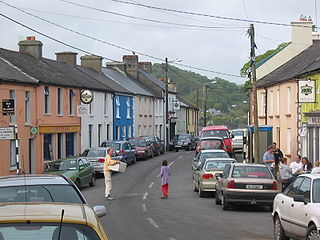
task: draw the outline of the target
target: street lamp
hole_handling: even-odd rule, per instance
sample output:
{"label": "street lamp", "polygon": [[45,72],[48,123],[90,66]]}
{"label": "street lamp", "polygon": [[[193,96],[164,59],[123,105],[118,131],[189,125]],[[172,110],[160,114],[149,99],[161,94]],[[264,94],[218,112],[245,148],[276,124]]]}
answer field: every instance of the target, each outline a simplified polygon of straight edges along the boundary
{"label": "street lamp", "polygon": [[212,82],[206,83],[204,84],[203,87],[204,104],[204,123],[203,127],[206,127],[207,121],[207,91],[208,93],[207,89],[209,88],[209,84],[215,84],[218,82],[216,81],[210,81]]}

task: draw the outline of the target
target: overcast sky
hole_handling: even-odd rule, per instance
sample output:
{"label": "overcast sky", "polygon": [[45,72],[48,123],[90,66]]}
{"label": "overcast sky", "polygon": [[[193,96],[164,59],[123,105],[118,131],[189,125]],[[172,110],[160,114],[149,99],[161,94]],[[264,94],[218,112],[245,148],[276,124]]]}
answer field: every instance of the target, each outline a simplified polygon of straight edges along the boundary
{"label": "overcast sky", "polygon": [[[187,24],[222,27],[217,29],[210,29],[183,27],[165,24],[159,24],[117,16],[80,7],[56,0],[1,0],[23,9],[39,16],[69,28],[117,45],[163,59],[167,56],[169,60],[182,59],[181,63],[211,70],[238,75],[243,64],[248,61],[249,51],[249,40],[246,34],[249,23],[234,21],[229,21],[171,13],[118,3],[108,0],[69,0],[71,1],[97,8],[138,17],[182,24]],[[301,14],[312,17],[315,22],[315,0],[300,1],[296,0],[272,0],[266,1],[256,0],[139,0],[129,1],[162,7],[229,17],[285,23],[298,20]],[[97,42],[64,30],[1,4],[1,13],[6,15],[37,30],[64,42],[96,54],[116,60],[121,60],[124,54],[132,53]],[[34,36],[43,43],[43,53],[46,58],[55,58],[54,52],[69,51],[75,51],[7,20],[0,16],[1,35],[0,47],[14,50],[18,50],[17,42],[28,36]],[[267,49],[275,48],[279,43],[291,41],[291,27],[255,24],[257,37],[256,41],[258,54],[264,53]],[[217,76],[238,83],[243,83],[245,79],[220,75],[189,69],[212,78]],[[140,61],[160,62],[144,56],[139,56]],[[52,13],[76,16],[79,18],[67,16],[55,15]],[[84,55],[80,51],[79,56]]]}

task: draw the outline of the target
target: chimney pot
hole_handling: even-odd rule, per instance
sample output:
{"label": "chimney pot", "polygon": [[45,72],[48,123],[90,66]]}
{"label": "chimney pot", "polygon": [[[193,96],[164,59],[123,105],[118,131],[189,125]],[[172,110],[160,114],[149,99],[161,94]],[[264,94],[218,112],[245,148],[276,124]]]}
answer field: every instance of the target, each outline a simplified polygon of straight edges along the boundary
{"label": "chimney pot", "polygon": [[126,65],[126,72],[135,78],[139,77],[138,76],[138,55],[124,55],[123,57],[123,61]]}
{"label": "chimney pot", "polygon": [[42,57],[42,47],[43,45],[41,41],[36,40],[34,36],[30,36],[25,38],[27,39],[22,41],[21,41],[18,43],[19,47],[19,52],[28,54],[34,57],[34,58],[41,59]]}
{"label": "chimney pot", "polygon": [[85,55],[80,57],[81,61],[81,66],[82,66],[86,67],[91,68],[98,72],[101,72],[102,62],[102,57],[93,55]]}
{"label": "chimney pot", "polygon": [[152,73],[152,63],[150,62],[139,62],[139,67],[150,73]]}

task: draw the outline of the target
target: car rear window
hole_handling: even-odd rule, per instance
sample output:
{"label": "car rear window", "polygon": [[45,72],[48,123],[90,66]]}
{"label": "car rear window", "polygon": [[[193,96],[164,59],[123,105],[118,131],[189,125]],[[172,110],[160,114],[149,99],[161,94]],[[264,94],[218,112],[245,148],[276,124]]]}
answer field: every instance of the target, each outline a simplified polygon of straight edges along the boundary
{"label": "car rear window", "polygon": [[75,158],[74,160],[58,161],[56,161],[48,163],[48,168],[45,170],[48,172],[65,171],[70,171],[77,170],[77,161]]}
{"label": "car rear window", "polygon": [[262,167],[256,166],[235,166],[232,173],[232,178],[263,178],[270,179],[272,178],[270,172],[267,167],[261,166]]}
{"label": "car rear window", "polygon": [[203,131],[201,134],[202,139],[204,137],[219,137],[221,138],[228,137],[228,133],[227,130],[212,130],[208,131]]}
{"label": "car rear window", "polygon": [[201,159],[214,158],[230,158],[230,156],[225,152],[210,152],[206,153],[202,153],[201,155]]}
{"label": "car rear window", "polygon": [[226,160],[223,160],[219,161],[207,161],[205,166],[205,170],[209,171],[213,171],[218,170],[216,171],[222,170],[220,171],[224,170],[224,169],[227,164],[230,164],[234,161]]}
{"label": "car rear window", "polygon": [[188,140],[190,137],[191,136],[185,135],[175,135],[173,139],[174,140]]}
{"label": "car rear window", "polygon": [[243,136],[243,131],[232,131],[232,134],[235,136]]}
{"label": "car rear window", "polygon": [[200,146],[201,150],[212,149],[222,149],[222,142],[221,140],[217,140],[211,139],[213,140],[201,140],[200,142]]}
{"label": "car rear window", "polygon": [[115,150],[120,150],[121,144],[119,143],[107,142],[103,142],[101,145],[101,147],[113,148]]}
{"label": "car rear window", "polygon": [[130,139],[129,142],[132,146],[146,147],[146,140],[144,139]]}
{"label": "car rear window", "polygon": [[94,149],[90,149],[87,154],[87,157],[105,157],[106,155],[106,150],[100,150]]}
{"label": "car rear window", "polygon": [[[2,239],[29,240],[58,239],[59,231],[59,223],[38,223],[32,222],[30,223],[20,223],[0,224],[0,232],[2,236]],[[79,224],[73,224],[63,223],[62,225],[60,238],[61,240],[68,239],[100,240],[96,232],[90,227],[85,225]]]}
{"label": "car rear window", "polygon": [[76,203],[80,204],[84,203],[82,199],[76,191],[73,186],[69,185],[50,185],[36,185],[20,186],[0,187],[0,203],[17,202],[55,202]]}

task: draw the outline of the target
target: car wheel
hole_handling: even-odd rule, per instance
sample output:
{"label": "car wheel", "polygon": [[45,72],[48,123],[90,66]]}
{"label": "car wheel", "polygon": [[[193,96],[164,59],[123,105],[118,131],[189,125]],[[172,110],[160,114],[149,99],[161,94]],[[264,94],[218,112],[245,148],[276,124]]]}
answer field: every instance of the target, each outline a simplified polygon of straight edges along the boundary
{"label": "car wheel", "polygon": [[290,239],[286,236],[281,224],[280,220],[278,215],[277,214],[274,220],[274,239],[277,240],[288,240]]}
{"label": "car wheel", "polygon": [[161,154],[160,149],[159,150],[158,148],[157,155],[160,155]]}
{"label": "car wheel", "polygon": [[95,174],[92,174],[91,180],[90,180],[89,184],[90,186],[94,186],[95,184],[96,179]]}
{"label": "car wheel", "polygon": [[154,156],[154,152],[152,150],[151,157],[152,159]]}
{"label": "car wheel", "polygon": [[215,195],[215,204],[217,205],[221,205],[221,201],[218,196],[218,192],[216,192]]}
{"label": "car wheel", "polygon": [[134,156],[132,163],[133,164],[137,163],[136,162],[136,157]]}
{"label": "car wheel", "polygon": [[75,183],[78,188],[81,189],[81,183],[79,179],[76,179]]}
{"label": "car wheel", "polygon": [[194,183],[193,184],[193,190],[194,192],[198,192],[198,189]]}
{"label": "car wheel", "polygon": [[176,152],[179,152],[179,149],[175,149]]}
{"label": "car wheel", "polygon": [[198,184],[198,193],[200,198],[203,198],[205,196],[205,192],[201,190],[201,188]]}
{"label": "car wheel", "polygon": [[222,203],[222,208],[225,212],[226,211],[230,209],[230,204],[228,203],[226,198],[222,195],[222,200],[221,205]]}
{"label": "car wheel", "polygon": [[309,240],[313,240],[320,239],[320,235],[315,225],[311,225],[307,230],[306,239]]}

